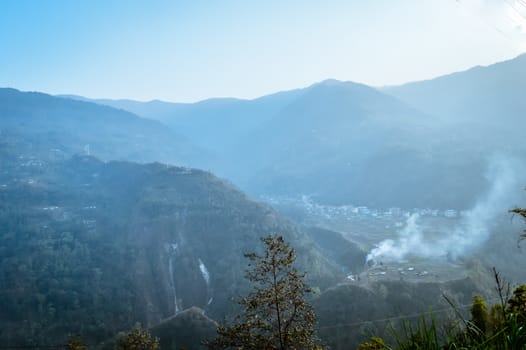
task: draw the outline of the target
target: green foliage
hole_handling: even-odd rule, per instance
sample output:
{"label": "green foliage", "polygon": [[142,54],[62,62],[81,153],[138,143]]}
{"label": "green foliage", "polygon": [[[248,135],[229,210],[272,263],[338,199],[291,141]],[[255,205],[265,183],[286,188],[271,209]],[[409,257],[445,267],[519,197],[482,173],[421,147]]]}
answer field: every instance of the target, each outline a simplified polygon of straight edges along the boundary
{"label": "green foliage", "polygon": [[526,323],[526,285],[523,284],[516,288],[513,293],[513,297],[508,300],[508,304],[507,313],[511,315],[514,315],[519,323]]}
{"label": "green foliage", "polygon": [[[136,321],[146,323],[166,319],[174,314],[174,298],[170,283],[169,260],[173,260],[174,274],[177,278],[177,296],[180,310],[191,306],[206,307],[207,314],[214,319],[233,313],[229,298],[249,289],[242,277],[245,266],[242,252],[251,251],[261,235],[271,229],[279,230],[296,242],[316,281],[323,275],[327,283],[318,283],[322,289],[336,280],[327,278],[332,268],[325,260],[312,258],[317,253],[301,242],[296,231],[269,208],[248,200],[245,195],[206,172],[160,164],[143,165],[124,162],[104,163],[92,157],[82,156],[51,162],[42,154],[33,155],[31,147],[20,155],[18,137],[0,138],[0,297],[0,343],[21,344],[67,344],[67,334],[78,334],[89,344],[99,344],[123,329],[130,329]],[[200,258],[210,272],[210,285],[203,279],[199,265]],[[42,165],[34,169],[24,164],[31,161]],[[177,252],[166,248],[177,242],[180,248]]]}
{"label": "green foliage", "polygon": [[369,342],[364,342],[358,345],[358,350],[381,350],[388,349],[383,339],[378,337],[372,337]]}
{"label": "green foliage", "polygon": [[67,350],[88,350],[88,347],[84,344],[83,339],[78,336],[74,336],[76,337],[72,337],[68,342],[67,346]]}
{"label": "green foliage", "polygon": [[196,307],[191,307],[168,319],[150,328],[151,334],[159,338],[159,345],[162,350],[176,349],[178,350],[184,347],[193,350],[207,348],[201,343],[207,339],[213,339],[216,335],[217,323],[212,320],[205,315],[203,310]]}
{"label": "green foliage", "polygon": [[485,333],[486,331],[486,327],[488,320],[488,315],[486,303],[482,296],[476,295],[478,296],[474,296],[472,306],[470,310],[472,319],[472,323],[477,327],[480,332]]}
{"label": "green foliage", "polygon": [[[501,304],[492,306],[488,315],[486,301],[480,296],[474,296],[471,308],[471,321],[463,320],[458,313],[458,319],[447,329],[440,329],[432,316],[430,321],[423,317],[415,328],[409,323],[404,323],[402,331],[393,330],[392,334],[397,346],[392,348],[402,350],[425,349],[477,349],[481,350],[498,349],[526,349],[526,285],[521,285],[513,292],[513,297],[509,299],[506,308]],[[362,349],[370,349],[366,347]]]}
{"label": "green foliage", "polygon": [[133,330],[122,336],[117,340],[116,346],[118,350],[159,350],[159,340],[156,338],[151,336],[150,331],[137,327],[133,329]]}
{"label": "green foliage", "polygon": [[[386,318],[393,318],[392,326],[401,330],[402,325],[398,318],[402,315],[417,315],[430,309],[442,309],[447,308],[447,304],[442,295],[451,295],[454,302],[462,305],[470,303],[472,291],[478,288],[471,278],[445,282],[417,283],[409,283],[402,281],[380,281],[371,283],[369,288],[364,288],[356,283],[342,284],[321,293],[313,302],[320,328],[316,334],[333,349],[355,349],[362,342],[368,340],[370,336],[382,337],[386,342],[390,343],[391,331]],[[446,316],[440,312],[437,316],[437,321],[439,325]],[[360,325],[347,326],[348,323]]]}
{"label": "green foliage", "polygon": [[316,342],[314,331],[315,316],[311,307],[305,300],[305,294],[310,292],[310,288],[304,282],[305,275],[297,272],[293,265],[296,258],[296,253],[284,240],[281,236],[270,235],[261,239],[266,247],[264,254],[260,255],[253,253],[244,255],[250,260],[249,267],[245,276],[252,284],[253,289],[246,298],[242,298],[239,302],[244,312],[236,317],[234,324],[230,325],[222,325],[217,328],[218,337],[208,345],[212,349],[228,349],[232,348],[261,350],[268,349],[317,349],[321,348]]}
{"label": "green foliage", "polygon": [[431,315],[430,323],[424,316],[415,327],[409,323],[403,322],[403,331],[401,335],[397,333],[392,328],[392,334],[397,344],[397,349],[405,350],[420,349],[440,349],[438,331],[434,317]]}
{"label": "green foliage", "polygon": [[488,317],[488,323],[490,327],[489,331],[493,332],[494,333],[500,329],[504,328],[504,325],[506,320],[505,316],[505,312],[501,304],[496,304],[491,306],[490,311]]}

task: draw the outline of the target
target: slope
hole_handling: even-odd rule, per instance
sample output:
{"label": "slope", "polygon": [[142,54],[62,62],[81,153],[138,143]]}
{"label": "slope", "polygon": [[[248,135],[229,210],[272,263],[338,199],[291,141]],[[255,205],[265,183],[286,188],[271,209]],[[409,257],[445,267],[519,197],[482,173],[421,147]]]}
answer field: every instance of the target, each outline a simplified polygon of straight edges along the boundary
{"label": "slope", "polygon": [[459,72],[429,80],[385,88],[384,91],[419,109],[440,117],[445,121],[456,123],[466,121],[484,122],[492,125],[523,121],[523,113],[526,108],[526,101],[522,93],[526,88],[526,53],[511,60],[501,62],[485,67],[478,66],[463,72]]}
{"label": "slope", "polygon": [[153,325],[192,306],[204,308],[208,314],[219,319],[232,311],[231,297],[241,294],[246,287],[242,277],[246,264],[242,253],[254,251],[259,237],[274,232],[281,232],[301,253],[301,267],[309,272],[312,283],[322,289],[334,283],[338,276],[336,270],[314,247],[307,236],[268,207],[249,201],[246,196],[207,172],[157,163],[144,165],[126,162],[103,162],[88,156],[76,156],[68,160],[45,159],[45,149],[36,156],[16,152],[29,143],[12,135],[0,145],[3,167],[0,182],[0,305],[1,342],[6,345],[63,343],[68,334],[80,334],[90,343],[98,343],[139,322],[145,325]]}
{"label": "slope", "polygon": [[105,160],[116,159],[146,162],[155,160],[184,165],[194,165],[207,156],[203,151],[194,146],[186,139],[158,122],[142,118],[128,112],[92,103],[71,100],[34,92],[21,92],[14,89],[5,88],[0,90],[0,131],[20,134],[40,146],[35,149],[41,149],[45,144],[48,149],[53,149],[67,156],[74,154],[92,154]]}
{"label": "slope", "polygon": [[[365,205],[379,207],[399,206],[412,207],[461,207],[468,206],[478,191],[485,186],[485,178],[477,175],[483,166],[479,159],[466,162],[462,147],[450,153],[458,141],[453,135],[443,144],[444,138],[437,136],[444,133],[444,129],[434,118],[420,112],[391,97],[364,85],[349,82],[327,81],[311,87],[306,93],[289,105],[263,127],[245,139],[237,149],[241,151],[235,158],[244,159],[244,166],[252,170],[252,177],[244,186],[254,193],[288,195],[308,194],[323,202]],[[471,186],[465,187],[463,182],[458,180],[466,174],[474,174]]]}

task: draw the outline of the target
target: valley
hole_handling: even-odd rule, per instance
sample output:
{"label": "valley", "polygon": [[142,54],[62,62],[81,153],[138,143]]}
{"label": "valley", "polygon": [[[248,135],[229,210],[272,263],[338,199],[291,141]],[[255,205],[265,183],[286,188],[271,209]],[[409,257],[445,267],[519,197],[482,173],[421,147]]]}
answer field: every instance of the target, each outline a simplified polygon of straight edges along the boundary
{"label": "valley", "polygon": [[469,215],[467,211],[460,212],[450,209],[443,211],[435,209],[424,209],[414,208],[410,210],[405,210],[396,207],[385,210],[374,209],[363,206],[333,206],[317,204],[307,197],[303,196],[299,198],[285,198],[265,197],[264,200],[280,211],[306,226],[313,226],[341,233],[344,238],[357,245],[366,254],[362,266],[342,267],[347,274],[345,282],[366,285],[370,282],[381,280],[402,280],[414,282],[440,282],[467,277],[468,271],[465,265],[465,257],[458,259],[447,252],[443,255],[431,256],[423,256],[418,252],[407,252],[403,255],[399,254],[394,257],[389,255],[383,257],[380,251],[377,257],[373,254],[381,242],[387,240],[397,240],[400,232],[407,228],[411,216],[417,215],[420,226],[425,233],[422,244],[432,244],[434,240],[444,235],[444,231],[453,231],[463,223],[463,217]]}
{"label": "valley", "polygon": [[[378,89],[363,84],[328,80],[300,89],[281,92],[251,100],[217,99],[185,104],[87,99],[79,96],[57,96],[0,88],[0,343],[10,346],[48,346],[66,342],[69,336],[77,333],[94,348],[111,348],[117,334],[133,327],[137,322],[150,329],[165,346],[202,348],[201,342],[214,334],[218,322],[239,312],[235,299],[251,290],[244,277],[248,262],[243,255],[258,249],[259,238],[272,233],[282,235],[298,253],[297,266],[314,292],[309,298],[318,317],[317,331],[324,343],[337,350],[355,346],[370,334],[387,335],[391,318],[395,327],[407,315],[422,315],[433,309],[441,310],[441,321],[450,316],[448,300],[461,306],[465,316],[474,294],[495,300],[491,268],[495,267],[514,284],[526,280],[522,253],[516,239],[522,222],[511,219],[508,210],[525,202],[523,190],[526,155],[521,133],[523,122],[515,111],[504,116],[509,118],[495,130],[491,109],[481,120],[457,120],[464,110],[438,109],[415,103],[413,86]],[[524,66],[524,55],[513,60],[467,72],[463,79],[478,80],[504,66],[503,75]],[[522,99],[511,94],[505,102],[521,107]]]}

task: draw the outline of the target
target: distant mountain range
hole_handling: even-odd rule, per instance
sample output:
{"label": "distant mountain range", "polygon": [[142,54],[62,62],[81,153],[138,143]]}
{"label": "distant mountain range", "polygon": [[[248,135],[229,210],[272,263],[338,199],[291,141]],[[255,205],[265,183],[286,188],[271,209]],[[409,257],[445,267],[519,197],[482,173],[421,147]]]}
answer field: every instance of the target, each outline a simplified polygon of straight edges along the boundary
{"label": "distant mountain range", "polygon": [[[309,283],[319,292],[312,299],[322,326],[320,334],[336,349],[355,343],[364,328],[334,332],[341,325],[405,313],[423,312],[446,290],[462,304],[470,303],[472,292],[485,283],[467,278],[444,283],[372,282],[365,287],[344,283],[346,274],[364,269],[364,250],[338,233],[325,229],[300,227],[264,204],[257,203],[230,184],[229,180],[254,195],[307,195],[327,203],[363,204],[375,207],[398,207],[467,208],[491,185],[485,175],[491,156],[497,153],[525,163],[523,86],[526,60],[523,55],[513,60],[421,83],[378,89],[355,83],[329,80],[301,89],[274,94],[253,100],[214,99],[192,104],[102,100],[92,101],[79,97],[55,97],[40,93],[0,89],[0,339],[3,344],[56,344],[70,334],[80,334],[90,341],[101,343],[140,320],[158,334],[168,334],[173,327],[189,330],[184,339],[198,343],[202,335],[211,335],[215,320],[236,311],[229,299],[245,292],[243,253],[256,250],[259,236],[280,232],[297,249],[300,269],[308,272]],[[162,342],[188,346],[167,336]],[[192,166],[217,172],[224,180]],[[187,319],[196,321],[189,329],[183,326]],[[501,256],[493,251],[494,261]]]}
{"label": "distant mountain range", "polygon": [[206,168],[230,180],[251,194],[310,195],[320,201],[333,204],[350,204],[380,207],[422,207],[466,209],[490,186],[485,174],[491,158],[496,154],[526,160],[526,147],[522,141],[525,123],[526,54],[512,60],[485,67],[480,67],[427,81],[378,89],[359,84],[329,80],[301,89],[277,93],[252,100],[213,99],[191,104],[170,103],[158,101],[147,102],[99,100],[95,102],[131,111],[145,117],[160,121],[214,156],[213,161],[203,161]]}

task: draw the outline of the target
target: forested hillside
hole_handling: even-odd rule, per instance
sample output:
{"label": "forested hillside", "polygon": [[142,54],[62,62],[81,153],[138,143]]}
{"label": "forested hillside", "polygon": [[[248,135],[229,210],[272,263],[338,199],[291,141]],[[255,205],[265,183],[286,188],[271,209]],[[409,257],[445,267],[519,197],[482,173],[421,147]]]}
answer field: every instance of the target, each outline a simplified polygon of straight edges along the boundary
{"label": "forested hillside", "polygon": [[1,295],[3,328],[0,337],[3,344],[52,344],[78,333],[91,342],[99,342],[138,322],[152,326],[164,319],[192,306],[201,306],[211,316],[220,318],[231,311],[228,300],[244,288],[242,278],[244,268],[243,253],[251,250],[258,237],[270,232],[281,232],[291,239],[302,253],[302,265],[310,271],[310,279],[322,290],[333,283],[339,274],[297,228],[268,207],[249,201],[245,195],[206,172],[156,163],[144,165],[124,162],[105,163],[90,156],[76,156],[68,160],[54,160],[52,151],[30,156],[19,150],[32,147],[20,139],[13,138],[0,146],[3,164],[0,188]]}
{"label": "forested hillside", "polygon": [[25,92],[3,87],[0,91],[0,131],[15,134],[25,139],[35,152],[54,150],[57,157],[65,158],[75,154],[90,154],[105,160],[124,160],[142,162],[161,161],[183,165],[194,165],[208,155],[182,136],[158,122],[139,117],[129,112],[91,103],[56,97],[36,92]]}

